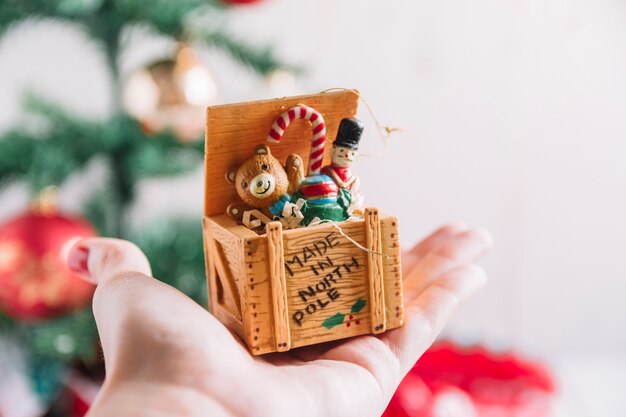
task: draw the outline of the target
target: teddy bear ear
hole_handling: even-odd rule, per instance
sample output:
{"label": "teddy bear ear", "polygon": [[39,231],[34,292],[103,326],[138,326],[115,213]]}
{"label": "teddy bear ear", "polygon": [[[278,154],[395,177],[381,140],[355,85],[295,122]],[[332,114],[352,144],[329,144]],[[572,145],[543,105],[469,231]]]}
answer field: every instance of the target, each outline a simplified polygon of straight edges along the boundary
{"label": "teddy bear ear", "polygon": [[261,145],[259,145],[255,148],[254,153],[256,155],[272,155],[268,146],[264,144]]}
{"label": "teddy bear ear", "polygon": [[240,202],[230,203],[226,210],[227,214],[233,218],[239,221],[243,220],[243,216],[245,211],[250,209],[250,207],[245,204],[246,203]]}
{"label": "teddy bear ear", "polygon": [[227,171],[225,175],[226,181],[230,183],[234,183],[236,178],[236,171],[235,169],[231,169]]}

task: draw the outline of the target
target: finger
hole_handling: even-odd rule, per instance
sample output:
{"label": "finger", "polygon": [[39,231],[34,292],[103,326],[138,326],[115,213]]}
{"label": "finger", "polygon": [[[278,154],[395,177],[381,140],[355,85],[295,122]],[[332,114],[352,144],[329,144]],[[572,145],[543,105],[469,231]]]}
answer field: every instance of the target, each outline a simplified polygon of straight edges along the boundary
{"label": "finger", "polygon": [[78,241],[70,250],[68,256],[68,267],[85,279],[98,285],[94,298],[93,307],[102,345],[107,363],[111,365],[118,355],[118,344],[125,339],[119,330],[126,326],[121,325],[129,313],[129,308],[134,308],[149,296],[154,283],[148,278],[151,274],[151,270],[148,260],[140,249],[130,242],[118,239],[104,238],[88,238]]}
{"label": "finger", "polygon": [[404,280],[404,295],[405,305],[409,304],[417,298],[421,292],[437,278],[446,272],[460,265],[464,265],[473,262],[486,253],[492,245],[492,239],[488,232],[482,229],[477,229],[473,228],[462,232],[450,237],[439,246],[424,257],[417,266],[405,273]]}
{"label": "finger", "polygon": [[421,260],[429,253],[438,247],[451,237],[468,229],[468,226],[463,223],[452,223],[441,227],[440,227],[420,242],[411,248],[403,251],[402,258],[403,270],[407,272],[411,270],[418,265]]}
{"label": "finger", "polygon": [[[150,368],[156,378],[178,371],[169,369],[167,358],[185,355],[193,355],[193,349],[198,346],[212,346],[216,340],[234,340],[229,332],[203,309],[179,291],[151,277],[150,267],[145,256],[137,246],[129,242],[116,239],[90,238],[79,241],[70,251],[68,257],[68,266],[86,278],[98,284],[94,297],[93,308],[108,369],[129,374],[146,363],[160,362],[163,366]],[[222,343],[223,347],[234,345],[233,351],[242,351],[233,343]]]}
{"label": "finger", "polygon": [[486,283],[486,275],[480,267],[473,265],[457,266],[449,270],[427,287],[419,297],[405,308],[405,323],[401,328],[389,332],[382,337],[389,345],[390,349],[396,353],[399,359],[403,376],[409,370],[423,353],[434,341],[457,308],[462,303]]}
{"label": "finger", "polygon": [[451,223],[440,227],[408,251],[409,253],[418,257],[418,258],[422,258],[439,246],[444,242],[451,237],[469,229],[469,227],[464,223],[459,222],[457,223]]}

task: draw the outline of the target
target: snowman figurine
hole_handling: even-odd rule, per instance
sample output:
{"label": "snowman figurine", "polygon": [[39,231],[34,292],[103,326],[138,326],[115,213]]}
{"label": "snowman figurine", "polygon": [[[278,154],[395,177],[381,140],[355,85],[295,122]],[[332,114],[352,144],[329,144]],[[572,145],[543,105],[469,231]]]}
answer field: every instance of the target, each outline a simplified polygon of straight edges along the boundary
{"label": "snowman figurine", "polygon": [[362,211],[363,207],[363,197],[359,190],[360,186],[360,180],[352,170],[352,165],[358,154],[358,150],[359,144],[364,127],[363,123],[355,118],[345,118],[341,120],[337,135],[331,152],[331,164],[322,168],[322,173],[329,176],[336,183],[338,187],[346,189],[350,191],[352,195],[351,205],[349,211],[350,213]]}

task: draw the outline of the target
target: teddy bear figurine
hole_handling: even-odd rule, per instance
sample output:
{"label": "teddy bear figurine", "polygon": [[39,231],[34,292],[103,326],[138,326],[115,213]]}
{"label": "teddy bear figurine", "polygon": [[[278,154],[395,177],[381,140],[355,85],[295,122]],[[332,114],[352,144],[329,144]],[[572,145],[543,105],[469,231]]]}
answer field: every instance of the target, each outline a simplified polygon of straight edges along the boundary
{"label": "teddy bear figurine", "polygon": [[293,154],[289,155],[284,166],[272,155],[268,145],[260,145],[255,148],[253,156],[237,168],[229,171],[226,177],[228,181],[234,184],[237,192],[243,203],[233,203],[228,206],[227,213],[238,220],[242,219],[244,211],[251,209],[259,209],[270,218],[281,216],[285,204],[291,200],[291,196],[299,189],[304,176],[303,162],[300,156]]}

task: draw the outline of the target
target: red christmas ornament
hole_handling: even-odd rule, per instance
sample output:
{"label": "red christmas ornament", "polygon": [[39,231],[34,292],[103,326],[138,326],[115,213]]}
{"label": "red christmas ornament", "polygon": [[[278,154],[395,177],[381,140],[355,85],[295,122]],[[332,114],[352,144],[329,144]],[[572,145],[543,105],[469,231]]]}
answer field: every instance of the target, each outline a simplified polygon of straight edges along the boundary
{"label": "red christmas ornament", "polygon": [[73,238],[95,236],[95,229],[84,220],[61,215],[52,210],[43,210],[39,208],[12,219],[0,227],[0,310],[12,317],[22,320],[30,320],[50,318],[89,304],[95,287],[86,282],[69,270],[61,252],[65,244]]}
{"label": "red christmas ornament", "polygon": [[548,369],[540,363],[533,362],[513,353],[494,353],[483,347],[464,348],[450,342],[442,342],[435,345],[424,354],[402,382],[382,417],[436,417],[459,416],[482,417],[546,417],[551,415],[551,407],[556,389],[554,381]]}

